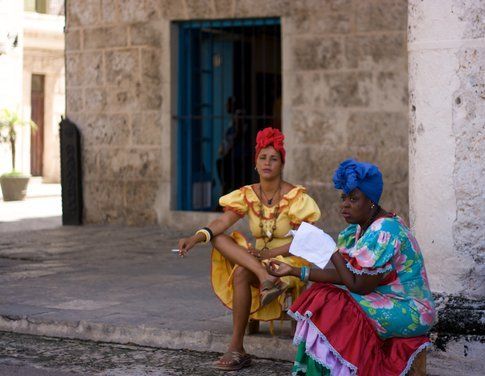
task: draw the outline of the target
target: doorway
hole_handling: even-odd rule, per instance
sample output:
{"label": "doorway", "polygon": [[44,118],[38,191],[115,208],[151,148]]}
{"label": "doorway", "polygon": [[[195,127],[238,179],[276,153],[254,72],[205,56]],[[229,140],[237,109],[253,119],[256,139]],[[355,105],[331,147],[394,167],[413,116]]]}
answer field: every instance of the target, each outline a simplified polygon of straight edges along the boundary
{"label": "doorway", "polygon": [[31,154],[30,152],[31,160],[31,176],[43,176],[43,162],[44,140],[44,132],[45,88],[45,75],[33,74],[31,78],[31,119],[37,126],[37,130],[31,133]]}
{"label": "doorway", "polygon": [[213,211],[218,210],[218,197],[251,182],[255,180],[254,161],[254,143],[257,132],[268,125],[281,129],[281,41],[280,20],[276,18],[262,19],[191,21],[177,23],[179,34],[178,112],[175,116],[178,125],[177,134],[177,209],[182,210],[192,210]]}

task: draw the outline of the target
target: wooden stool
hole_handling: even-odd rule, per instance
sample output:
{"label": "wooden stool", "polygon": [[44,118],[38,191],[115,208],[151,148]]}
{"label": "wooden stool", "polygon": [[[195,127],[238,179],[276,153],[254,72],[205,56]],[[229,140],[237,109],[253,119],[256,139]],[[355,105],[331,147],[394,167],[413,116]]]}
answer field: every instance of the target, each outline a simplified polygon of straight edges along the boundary
{"label": "wooden stool", "polygon": [[415,358],[408,374],[410,376],[426,376],[426,350],[422,350]]}
{"label": "wooden stool", "polygon": [[[246,327],[246,335],[251,335],[258,334],[259,332],[260,326],[260,322],[259,320],[249,319],[248,323]],[[281,323],[284,321],[289,321],[291,326],[291,336],[293,336],[296,330],[296,321],[294,320],[285,313],[284,312],[280,318],[273,321],[273,322],[277,320]],[[274,331],[271,326],[271,323],[270,326],[270,333],[271,335],[275,335]],[[279,327],[282,327],[282,323],[281,326]]]}
{"label": "wooden stool", "polygon": [[246,329],[246,334],[249,335],[258,334],[259,332],[259,324],[260,324],[259,320],[249,319]]}

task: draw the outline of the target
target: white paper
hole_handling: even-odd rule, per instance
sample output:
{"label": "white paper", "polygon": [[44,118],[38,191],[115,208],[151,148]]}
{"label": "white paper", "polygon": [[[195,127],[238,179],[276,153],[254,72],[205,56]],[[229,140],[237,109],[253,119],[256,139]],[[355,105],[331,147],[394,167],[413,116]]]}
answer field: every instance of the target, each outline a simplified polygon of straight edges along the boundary
{"label": "white paper", "polygon": [[336,243],[331,237],[318,227],[305,222],[303,222],[296,231],[292,229],[289,234],[293,236],[293,240],[290,246],[289,252],[294,255],[302,258],[314,264],[319,268],[324,269],[336,249]]}

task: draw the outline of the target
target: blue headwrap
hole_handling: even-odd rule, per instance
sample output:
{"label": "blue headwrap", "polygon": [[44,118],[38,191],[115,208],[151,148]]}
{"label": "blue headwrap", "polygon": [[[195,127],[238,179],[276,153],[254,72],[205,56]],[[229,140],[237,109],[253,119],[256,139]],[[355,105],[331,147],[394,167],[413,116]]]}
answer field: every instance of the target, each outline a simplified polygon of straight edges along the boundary
{"label": "blue headwrap", "polygon": [[377,166],[370,163],[359,162],[352,159],[347,159],[339,165],[333,176],[333,180],[335,188],[343,191],[348,194],[358,187],[373,203],[378,204],[380,198],[383,190],[383,182],[382,175]]}

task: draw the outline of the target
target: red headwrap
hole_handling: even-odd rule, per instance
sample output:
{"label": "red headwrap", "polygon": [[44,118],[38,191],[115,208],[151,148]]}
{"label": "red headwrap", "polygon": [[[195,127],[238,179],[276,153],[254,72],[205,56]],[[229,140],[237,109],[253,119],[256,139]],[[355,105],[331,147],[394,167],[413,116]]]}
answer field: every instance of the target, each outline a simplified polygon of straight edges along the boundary
{"label": "red headwrap", "polygon": [[277,128],[267,127],[257,133],[256,142],[256,151],[255,158],[257,159],[261,149],[271,146],[280,153],[282,162],[285,163],[285,158],[286,152],[284,146],[284,139],[285,137]]}

